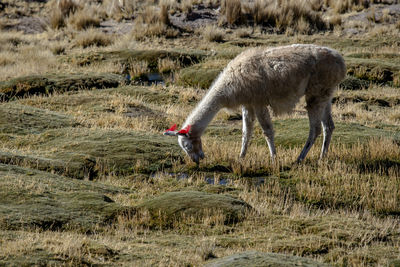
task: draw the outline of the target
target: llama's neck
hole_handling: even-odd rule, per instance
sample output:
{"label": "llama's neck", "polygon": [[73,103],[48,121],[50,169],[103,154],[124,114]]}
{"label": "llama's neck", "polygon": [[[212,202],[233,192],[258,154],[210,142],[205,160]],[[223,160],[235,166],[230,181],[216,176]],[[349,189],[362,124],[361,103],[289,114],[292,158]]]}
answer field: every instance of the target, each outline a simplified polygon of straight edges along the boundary
{"label": "llama's neck", "polygon": [[210,90],[188,117],[185,122],[183,126],[191,125],[191,137],[200,137],[203,133],[208,125],[223,106],[222,100],[223,96],[216,90]]}

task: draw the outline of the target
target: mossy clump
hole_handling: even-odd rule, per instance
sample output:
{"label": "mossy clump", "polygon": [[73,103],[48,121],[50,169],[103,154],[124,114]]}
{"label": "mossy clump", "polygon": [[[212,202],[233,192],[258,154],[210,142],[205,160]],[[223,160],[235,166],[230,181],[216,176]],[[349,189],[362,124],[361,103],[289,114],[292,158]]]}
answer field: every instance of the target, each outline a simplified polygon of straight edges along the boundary
{"label": "mossy clump", "polygon": [[360,90],[369,88],[370,82],[366,80],[362,80],[358,78],[350,76],[348,76],[340,83],[339,87],[344,90]]}
{"label": "mossy clump", "polygon": [[[103,174],[111,174],[152,173],[164,168],[171,167],[173,161],[180,157],[175,139],[166,138],[160,134],[142,133],[120,129],[106,129],[86,128],[75,121],[72,117],[55,112],[18,104],[13,101],[1,104],[0,111],[3,115],[0,119],[0,139],[4,147],[11,150],[0,152],[0,162],[4,163],[30,167],[59,174],[78,179],[94,179]],[[140,116],[146,112],[152,116],[160,116],[140,107],[127,108],[126,116]]]}
{"label": "mossy clump", "polygon": [[[60,266],[67,264],[68,261],[62,255],[58,255],[54,253],[40,249],[36,249],[35,251],[30,251],[30,254],[13,255],[9,255],[4,258],[0,258],[0,266],[41,266],[45,264],[47,265]],[[87,264],[87,261],[82,262],[84,263],[78,262],[82,264],[82,265]]]}
{"label": "mossy clump", "polygon": [[[141,134],[133,132],[127,132],[115,130],[106,130],[75,128],[64,128],[62,131],[58,130],[49,130],[36,136],[33,144],[30,137],[21,137],[13,141],[19,143],[21,152],[17,151],[15,153],[0,153],[0,162],[28,166],[45,171],[50,171],[73,178],[91,180],[96,178],[100,175],[113,173],[123,175],[139,172],[144,173],[151,173],[172,166],[172,161],[178,157],[176,141],[164,137],[152,134]],[[20,155],[25,147],[31,147],[28,155]]]}
{"label": "mossy clump", "polygon": [[65,57],[63,60],[74,63],[81,66],[88,65],[101,61],[107,61],[116,62],[125,65],[135,62],[146,61],[150,72],[158,72],[158,64],[161,59],[169,59],[177,62],[183,67],[198,63],[209,55],[205,52],[201,51],[194,51],[186,52],[188,51],[166,50],[116,50],[114,51],[109,51],[95,52],[70,56]]}
{"label": "mossy clump", "polygon": [[0,83],[0,100],[9,100],[15,97],[23,97],[31,95],[45,94],[46,95],[56,92],[76,91],[82,89],[99,89],[116,87],[124,81],[120,75],[112,74],[48,74],[46,75],[33,75],[20,77],[6,81]]}
{"label": "mossy clump", "polygon": [[76,229],[85,232],[96,227],[95,226],[108,223],[112,221],[121,213],[125,211],[123,207],[115,203],[104,193],[117,193],[119,190],[110,186],[109,190],[105,185],[93,185],[86,181],[73,180],[60,176],[27,168],[0,164],[0,227],[3,229],[15,230],[29,228],[39,228],[45,230]]}
{"label": "mossy clump", "polygon": [[9,102],[0,105],[0,113],[2,114],[0,117],[0,136],[5,135],[15,135],[36,134],[51,129],[58,129],[68,127],[73,127],[78,126],[78,123],[70,116],[55,112]]}
{"label": "mossy clump", "polygon": [[177,82],[180,85],[186,86],[197,87],[205,89],[209,88],[213,82],[217,77],[222,70],[223,70],[223,66],[219,67],[207,67],[202,63],[186,68],[182,69],[179,73],[178,77]]}
{"label": "mossy clump", "polygon": [[379,84],[386,84],[391,85],[398,86],[398,81],[400,69],[400,61],[396,59],[390,57],[372,58],[365,58],[353,57],[354,55],[351,57],[346,57],[347,74],[359,79]]}
{"label": "mossy clump", "polygon": [[[174,223],[181,223],[186,222],[191,223],[202,222],[206,220],[213,224],[228,224],[237,222],[244,219],[247,211],[252,210],[251,206],[241,200],[232,197],[228,195],[210,193],[195,191],[182,191],[178,192],[169,192],[148,200],[141,202],[136,208],[138,217],[142,223],[148,226],[158,228],[173,227]],[[143,219],[143,215],[147,215],[147,219]]]}
{"label": "mossy clump", "polygon": [[326,264],[307,258],[288,255],[275,253],[266,253],[254,251],[249,251],[235,254],[211,261],[204,266],[211,267],[216,267],[255,266],[285,267],[298,266],[313,267],[317,267],[331,266]]}

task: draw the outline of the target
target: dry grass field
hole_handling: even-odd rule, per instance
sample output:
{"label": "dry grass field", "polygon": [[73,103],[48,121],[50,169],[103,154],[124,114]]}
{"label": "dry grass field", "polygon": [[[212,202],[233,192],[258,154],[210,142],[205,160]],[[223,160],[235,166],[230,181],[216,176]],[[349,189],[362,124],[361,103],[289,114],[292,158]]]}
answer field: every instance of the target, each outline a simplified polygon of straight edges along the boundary
{"label": "dry grass field", "polygon": [[[395,0],[257,0],[251,1],[229,0],[147,0],[99,1],[59,0],[39,1],[3,0],[0,6],[0,266],[300,266],[400,266],[400,3]],[[318,160],[321,143],[320,137],[304,163],[296,164],[296,159],[308,135],[308,121],[303,98],[291,114],[273,118],[278,156],[275,162],[271,162],[267,145],[257,123],[247,157],[239,160],[242,124],[240,111],[222,110],[205,131],[203,142],[206,158],[198,166],[183,154],[175,139],[161,134],[174,123],[180,125],[202,97],[212,82],[231,59],[249,47],[274,47],[294,43],[326,45],[340,51],[346,60],[347,77],[340,85],[333,100],[333,116],[336,127],[327,159]]]}

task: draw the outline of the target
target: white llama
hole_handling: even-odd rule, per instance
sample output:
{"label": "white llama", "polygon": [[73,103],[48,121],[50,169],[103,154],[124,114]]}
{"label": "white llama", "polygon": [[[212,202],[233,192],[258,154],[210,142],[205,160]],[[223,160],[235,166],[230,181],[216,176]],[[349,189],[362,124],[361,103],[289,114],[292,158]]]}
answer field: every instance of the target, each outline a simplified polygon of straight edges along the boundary
{"label": "white llama", "polygon": [[298,101],[305,94],[310,127],[308,139],[298,158],[298,162],[303,161],[321,131],[321,123],[324,136],[321,154],[321,158],[327,153],[334,127],[331,112],[331,101],[334,90],[347,73],[344,60],[338,52],[329,48],[313,45],[301,45],[297,44],[269,49],[261,48],[250,49],[243,52],[230,62],[211,87],[207,94],[188,117],[180,131],[175,131],[176,125],[166,131],[165,135],[178,136],[178,142],[182,149],[197,163],[205,157],[202,148],[201,137],[207,126],[221,108],[234,108],[242,105],[243,121],[243,133],[240,157],[244,157],[251,137],[255,116],[259,122],[269,147],[271,158],[274,159],[276,152],[274,142],[274,132],[269,112],[267,106],[277,115],[291,112]]}

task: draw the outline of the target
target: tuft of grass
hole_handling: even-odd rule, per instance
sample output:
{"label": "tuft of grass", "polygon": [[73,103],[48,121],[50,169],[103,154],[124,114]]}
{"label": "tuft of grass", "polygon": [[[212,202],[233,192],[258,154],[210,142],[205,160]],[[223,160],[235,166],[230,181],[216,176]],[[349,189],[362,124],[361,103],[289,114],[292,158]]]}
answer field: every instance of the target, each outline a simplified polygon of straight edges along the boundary
{"label": "tuft of grass", "polygon": [[221,3],[221,8],[220,12],[222,13],[225,18],[227,23],[232,26],[233,25],[240,23],[242,19],[242,10],[241,1],[239,0],[223,0]]}
{"label": "tuft of grass", "polygon": [[112,44],[113,42],[112,36],[108,35],[97,30],[92,28],[89,29],[78,34],[75,41],[77,45],[84,48],[92,46],[108,46]]}
{"label": "tuft of grass", "polygon": [[54,44],[50,49],[53,54],[55,55],[59,55],[64,54],[66,47],[61,44]]}
{"label": "tuft of grass", "polygon": [[169,17],[169,12],[168,14],[169,8],[168,4],[164,2],[160,2],[160,14],[159,21],[163,24],[167,26],[170,26],[171,24]]}
{"label": "tuft of grass", "polygon": [[0,66],[4,67],[5,66],[12,64],[16,61],[13,60],[15,60],[9,53],[5,52],[0,52]]}
{"label": "tuft of grass", "polygon": [[50,1],[49,4],[51,10],[50,11],[49,21],[51,29],[59,29],[66,26],[66,19],[77,11],[81,9],[81,6],[74,0],[61,0],[59,1]]}
{"label": "tuft of grass", "polygon": [[252,19],[255,24],[272,27],[274,27],[280,32],[284,32],[288,29],[292,28],[302,33],[308,33],[326,29],[327,25],[320,13],[313,10],[311,1],[281,0],[267,1],[261,0],[257,0],[244,6],[244,14]]}
{"label": "tuft of grass", "polygon": [[59,29],[65,26],[65,18],[61,11],[62,10],[57,9],[53,9],[50,14],[49,20],[50,26],[53,29]]}
{"label": "tuft of grass", "polygon": [[181,66],[179,61],[173,60],[169,58],[164,58],[162,59],[158,59],[158,65],[157,63],[158,69],[158,71],[161,73],[169,73],[173,71],[177,71],[179,70]]}
{"label": "tuft of grass", "polygon": [[266,1],[261,0],[257,0],[253,2],[255,3],[248,3],[247,5],[243,5],[243,10],[246,15],[251,17],[254,23],[255,24],[259,25],[267,23],[273,25],[274,21],[273,20],[273,16],[271,13],[271,9],[269,6],[273,3]]}
{"label": "tuft of grass", "polygon": [[97,27],[100,25],[100,21],[97,14],[95,13],[93,9],[89,8],[85,8],[79,10],[73,14],[68,18],[68,23],[72,25],[75,29],[80,30],[84,30],[90,28]]}
{"label": "tuft of grass", "polygon": [[58,8],[63,16],[68,16],[78,10],[80,6],[78,4],[75,0],[59,0],[58,2],[57,0],[57,4],[56,8]]}
{"label": "tuft of grass", "polygon": [[342,19],[340,15],[338,14],[330,16],[327,20],[330,27],[330,28],[334,28],[336,26],[341,26],[342,24]]}
{"label": "tuft of grass", "polygon": [[250,28],[239,28],[239,29],[235,31],[235,33],[236,37],[241,38],[247,38],[251,37],[252,31],[252,29]]}
{"label": "tuft of grass", "polygon": [[150,70],[148,66],[148,62],[146,61],[130,61],[128,65],[128,72],[132,78],[134,80],[139,78],[139,79],[144,75],[148,73],[149,73]]}
{"label": "tuft of grass", "polygon": [[207,25],[207,26],[203,28],[200,30],[198,31],[200,32],[204,39],[210,42],[223,42],[224,40],[225,35],[223,31],[216,26],[214,25]]}
{"label": "tuft of grass", "polygon": [[171,4],[165,1],[161,1],[159,4],[159,7],[153,6],[146,6],[144,10],[140,13],[138,17],[135,21],[134,29],[132,30],[132,34],[135,39],[139,41],[144,39],[148,37],[156,37],[175,38],[179,35],[179,31],[171,26],[170,28],[171,23],[169,19],[169,11]]}
{"label": "tuft of grass", "polygon": [[175,38],[179,35],[179,31],[172,28],[170,28],[165,25],[161,23],[155,23],[153,24],[135,24],[135,28],[132,30],[132,34],[134,38],[138,41],[142,41],[146,38],[157,37],[164,37],[168,39]]}
{"label": "tuft of grass", "polygon": [[328,6],[332,7],[335,12],[341,14],[346,12],[355,10],[356,11],[360,11],[369,7],[370,5],[370,1],[362,0],[343,0],[339,1],[329,0],[325,1],[327,5]]}

